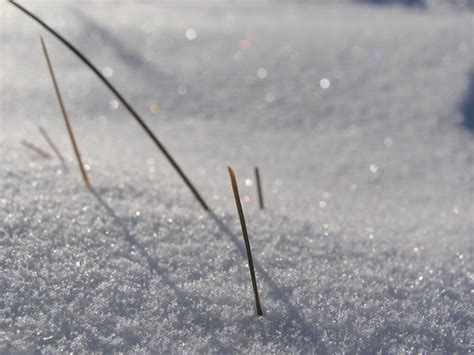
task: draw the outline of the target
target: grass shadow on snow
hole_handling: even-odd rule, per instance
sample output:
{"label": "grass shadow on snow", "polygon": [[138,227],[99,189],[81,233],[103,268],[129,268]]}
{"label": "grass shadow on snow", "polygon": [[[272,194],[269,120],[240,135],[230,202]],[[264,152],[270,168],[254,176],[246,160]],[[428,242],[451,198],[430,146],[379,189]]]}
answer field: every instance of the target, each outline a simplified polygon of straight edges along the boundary
{"label": "grass shadow on snow", "polygon": [[[301,335],[311,340],[312,345],[316,344],[319,351],[325,354],[326,350],[322,342],[320,333],[304,318],[299,309],[289,301],[289,297],[256,260],[254,262],[255,268],[261,281],[269,285],[270,295],[273,299],[282,303],[286,309],[282,310],[282,314],[274,315],[265,315],[271,318],[277,318],[284,315],[287,329],[293,329],[296,323]],[[186,300],[187,298],[183,291],[167,276],[168,270],[160,267],[154,258],[149,254],[145,248],[129,230],[125,224],[110,206],[96,190],[91,189],[91,193],[103,209],[113,221],[115,225],[121,229],[125,240],[138,249],[140,253],[147,261],[151,273],[156,274],[176,293],[177,301],[183,311],[181,314],[188,314],[193,308]],[[211,219],[223,234],[228,235],[233,243],[237,248],[244,259],[246,258],[246,253],[240,238],[214,213],[210,212]],[[206,329],[216,328],[216,324],[222,323],[217,319],[211,320],[201,314],[192,316],[193,324],[198,324]],[[262,298],[263,305],[265,306],[265,299]]]}
{"label": "grass shadow on snow", "polygon": [[107,213],[113,221],[115,225],[121,229],[125,240],[138,249],[139,253],[146,259],[151,273],[156,275],[175,293],[178,306],[182,311],[177,316],[178,320],[183,323],[183,327],[186,323],[188,318],[192,318],[192,323],[206,329],[209,329],[222,326],[222,321],[218,318],[207,315],[203,316],[202,312],[196,313],[195,307],[193,307],[192,301],[189,301],[189,295],[177,286],[177,284],[166,275],[170,272],[166,268],[160,267],[154,258],[149,254],[145,248],[129,230],[125,224],[106,201],[102,197],[97,191],[91,188],[91,193],[95,198],[99,204]]}
{"label": "grass shadow on snow", "polygon": [[150,272],[158,274],[169,287],[174,290],[177,296],[180,300],[184,300],[184,295],[181,290],[177,287],[175,283],[166,276],[167,270],[159,266],[155,259],[147,252],[145,248],[130,232],[125,224],[121,220],[107,202],[102,198],[98,192],[91,188],[91,192],[97,201],[103,208],[111,218],[116,226],[120,227],[123,233],[125,240],[133,246],[137,248],[141,255],[146,259],[150,269]]}
{"label": "grass shadow on snow", "polygon": [[85,36],[85,42],[90,41],[91,35],[96,36],[109,48],[113,50],[114,54],[135,71],[139,70],[141,73],[145,73],[147,78],[151,77],[156,81],[162,83],[162,86],[166,85],[166,80],[173,80],[174,78],[170,75],[158,69],[155,65],[144,59],[134,51],[129,49],[130,46],[99,23],[79,10],[75,9],[75,14],[83,24],[83,28],[88,29],[80,34]]}
{"label": "grass shadow on snow", "polygon": [[[310,339],[311,339],[313,344],[317,344],[318,352],[323,353],[327,352],[325,347],[321,340],[321,336],[318,331],[309,323],[305,319],[297,308],[288,299],[288,295],[283,292],[281,288],[264,269],[257,260],[254,260],[254,265],[258,274],[257,279],[257,284],[260,278],[268,285],[271,291],[271,294],[275,300],[281,301],[287,309],[288,318],[286,320],[286,325],[290,328],[292,324],[296,323],[300,327],[301,335]],[[239,251],[243,259],[246,260],[247,256],[241,240],[212,210],[209,214],[211,218],[221,231],[223,233],[229,235],[233,243]],[[265,317],[265,296],[262,294],[261,299]]]}
{"label": "grass shadow on snow", "polygon": [[472,70],[470,74],[468,87],[463,100],[461,104],[461,113],[463,117],[462,125],[467,129],[474,133],[474,70]]}
{"label": "grass shadow on snow", "polygon": [[395,5],[400,4],[400,5],[416,7],[420,7],[422,8],[426,6],[426,4],[424,0],[355,0],[356,3],[367,3],[377,5]]}

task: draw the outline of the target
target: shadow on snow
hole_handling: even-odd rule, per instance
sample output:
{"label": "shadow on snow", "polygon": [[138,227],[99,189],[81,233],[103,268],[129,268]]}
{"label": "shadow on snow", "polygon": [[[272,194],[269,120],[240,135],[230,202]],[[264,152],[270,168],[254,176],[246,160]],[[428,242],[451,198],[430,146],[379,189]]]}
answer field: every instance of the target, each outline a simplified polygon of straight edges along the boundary
{"label": "shadow on snow", "polygon": [[[321,335],[319,330],[315,329],[313,325],[306,321],[304,317],[294,304],[289,299],[289,297],[256,260],[254,262],[258,277],[269,286],[270,295],[274,300],[282,303],[286,310],[279,315],[268,315],[272,318],[283,316],[284,328],[288,330],[293,329],[310,341],[312,349],[317,348],[322,354],[327,352],[321,340]],[[129,230],[125,224],[112,208],[95,189],[91,189],[91,193],[95,198],[100,206],[105,210],[116,226],[118,226],[122,232],[125,240],[135,247],[146,260],[151,273],[160,277],[164,283],[174,291],[178,304],[181,309],[190,309],[189,296],[181,289],[167,276],[168,270],[160,266],[153,257],[149,254],[145,248]],[[209,216],[222,233],[228,235],[230,239],[242,256],[243,260],[246,260],[246,252],[239,237],[214,213],[210,211]],[[206,329],[210,329],[223,326],[223,322],[215,317],[203,316],[202,314],[193,317],[193,323]],[[265,300],[263,297],[262,302],[265,308]],[[290,330],[287,335],[291,337],[292,333]],[[294,329],[295,324],[298,329]],[[187,312],[181,312],[182,315]]]}
{"label": "shadow on snow", "polygon": [[461,103],[461,108],[460,108],[462,116],[462,125],[467,129],[474,133],[474,70],[472,70],[469,77],[469,81],[468,86],[463,99]]}
{"label": "shadow on snow", "polygon": [[425,7],[426,3],[425,0],[354,0],[355,2],[362,3],[367,3],[377,5],[385,5],[398,4],[406,6],[423,7]]}

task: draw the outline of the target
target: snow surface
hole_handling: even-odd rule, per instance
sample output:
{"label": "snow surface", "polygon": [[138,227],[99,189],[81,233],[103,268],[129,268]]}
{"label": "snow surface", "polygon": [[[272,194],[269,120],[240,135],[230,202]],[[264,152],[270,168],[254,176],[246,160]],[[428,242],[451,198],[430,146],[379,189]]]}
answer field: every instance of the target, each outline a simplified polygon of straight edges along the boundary
{"label": "snow surface", "polygon": [[[331,2],[293,4],[282,2],[242,3],[209,1],[148,3],[24,2],[86,53],[135,106],[186,171],[215,212],[204,212],[160,153],[110,93],[70,52],[12,6],[1,3],[0,252],[0,353],[74,351],[267,353],[274,352],[349,352],[404,351],[473,352],[473,221],[474,145],[471,118],[465,115],[472,111],[472,14],[441,6],[424,9]],[[94,190],[86,191],[81,181],[40,48],[39,34],[44,35]],[[265,317],[257,317],[238,219],[226,167],[235,167],[244,204]],[[21,138],[48,150],[36,126],[41,124],[67,157],[67,167],[54,159],[45,159],[19,144]],[[267,209],[258,211],[253,172],[254,165],[260,166]]]}

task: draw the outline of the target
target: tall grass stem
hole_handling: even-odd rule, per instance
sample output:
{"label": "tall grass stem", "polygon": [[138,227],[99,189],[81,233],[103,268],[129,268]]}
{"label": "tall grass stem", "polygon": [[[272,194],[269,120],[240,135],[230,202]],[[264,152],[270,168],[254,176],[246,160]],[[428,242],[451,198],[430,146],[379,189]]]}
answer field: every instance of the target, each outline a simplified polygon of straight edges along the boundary
{"label": "tall grass stem", "polygon": [[178,164],[165,147],[135,110],[125,99],[119,92],[92,63],[90,60],[68,41],[38,17],[15,1],[9,0],[10,3],[15,6],[28,16],[37,22],[52,34],[75,54],[85,65],[91,69],[94,73],[112,92],[119,100],[136,121],[142,128],[170,163],[198,201],[204,210],[209,211],[210,209],[195,187]]}
{"label": "tall grass stem", "polygon": [[228,166],[228,170],[231,181],[232,188],[239,216],[246,250],[253,289],[255,298],[256,308],[257,313],[259,316],[263,316],[263,313],[259,297],[256,279],[253,261],[250,244],[249,238],[247,230],[246,223],[240,198],[236,177],[234,172],[232,168]]}

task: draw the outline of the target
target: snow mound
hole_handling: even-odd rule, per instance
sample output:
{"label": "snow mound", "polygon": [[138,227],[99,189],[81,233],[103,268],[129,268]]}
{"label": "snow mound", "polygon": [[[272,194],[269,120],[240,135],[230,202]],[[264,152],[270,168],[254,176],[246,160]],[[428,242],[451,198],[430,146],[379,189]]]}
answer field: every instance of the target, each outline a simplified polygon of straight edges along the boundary
{"label": "snow mound", "polygon": [[[281,353],[472,352],[473,290],[473,142],[469,123],[472,58],[472,14],[441,7],[418,11],[406,6],[368,6],[347,1],[283,2],[210,2],[87,2],[30,2],[26,4],[85,53],[133,105],[186,172],[214,212],[204,212],[156,148],[118,102],[70,52],[7,2],[0,2],[1,69],[0,196],[0,353],[33,352],[155,352]],[[39,33],[44,35],[77,139],[94,189],[88,192],[82,185],[39,44]],[[229,164],[236,169],[249,231],[265,317],[257,317],[239,223],[226,169]],[[48,150],[37,125],[43,125],[66,158],[66,165],[42,157],[20,145],[21,138]],[[257,209],[253,167],[260,167],[267,210]]]}
{"label": "snow mound", "polygon": [[[0,343],[2,352],[35,351],[81,351],[238,352],[357,351],[361,352],[415,350],[440,350],[466,352],[469,346],[469,325],[472,320],[472,280],[469,276],[470,254],[457,256],[442,263],[424,261],[419,250],[401,251],[377,241],[349,243],[327,227],[296,222],[271,212],[247,214],[259,286],[265,315],[262,319],[255,315],[251,284],[236,216],[228,213],[205,213],[192,201],[177,203],[167,187],[142,176],[131,178],[119,186],[114,186],[109,175],[95,174],[95,190],[88,191],[80,185],[74,171],[64,173],[55,163],[24,153],[22,164],[12,167],[16,159],[9,160],[11,150],[2,145],[2,154],[11,165],[1,171],[1,219],[5,222],[0,231],[1,255],[1,321]],[[188,196],[188,192],[178,186],[172,189],[178,195]],[[12,205],[5,197],[14,196]]]}

